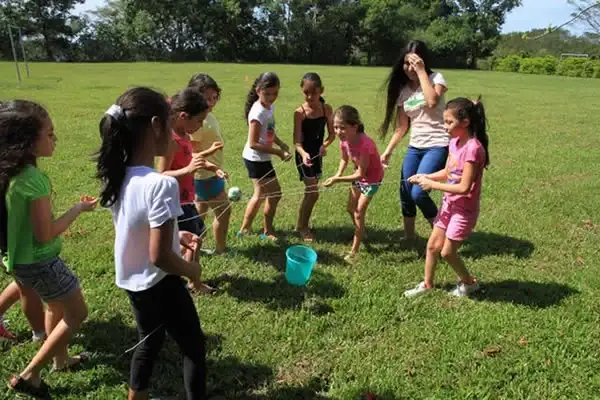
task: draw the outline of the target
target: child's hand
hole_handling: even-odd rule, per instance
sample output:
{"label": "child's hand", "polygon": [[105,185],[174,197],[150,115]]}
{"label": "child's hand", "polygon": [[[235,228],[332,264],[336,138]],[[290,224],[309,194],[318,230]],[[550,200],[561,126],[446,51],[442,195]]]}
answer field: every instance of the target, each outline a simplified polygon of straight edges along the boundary
{"label": "child's hand", "polygon": [[228,179],[229,177],[227,173],[223,170],[221,169],[217,169],[215,172],[216,176],[221,179]]}
{"label": "child's hand", "polygon": [[381,156],[380,160],[384,168],[388,168],[391,156],[391,154],[384,152]]}
{"label": "child's hand", "polygon": [[423,176],[422,175],[417,183],[424,191],[428,192],[432,190],[433,188],[434,181],[431,180]]}
{"label": "child's hand", "polygon": [[193,233],[186,231],[179,231],[180,249],[183,254],[187,250],[195,252],[201,244],[201,238]]}
{"label": "child's hand", "polygon": [[210,152],[213,152],[221,149],[224,147],[224,143],[220,142],[214,142],[209,149]]}
{"label": "child's hand", "polygon": [[206,159],[203,157],[199,155],[194,155],[190,163],[186,168],[187,169],[187,173],[193,173],[198,169],[204,168],[206,165]]}
{"label": "child's hand", "polygon": [[302,161],[305,166],[310,167],[312,166],[312,161],[310,155],[307,153],[305,153],[302,157]]}
{"label": "child's hand", "polygon": [[326,180],[323,185],[325,186],[323,187],[330,187],[337,182],[337,177],[333,176],[335,177],[331,177]]}
{"label": "child's hand", "polygon": [[323,144],[320,148],[319,153],[323,157],[327,155],[327,151],[325,146]]}
{"label": "child's hand", "polygon": [[280,157],[283,161],[287,162],[288,161],[292,158],[291,154],[287,151],[285,150],[281,150],[280,153]]}
{"label": "child's hand", "polygon": [[92,211],[96,208],[98,201],[96,198],[89,196],[85,195],[80,197],[80,202],[78,205],[80,211],[83,212],[88,212]]}
{"label": "child's hand", "polygon": [[419,184],[420,180],[426,175],[422,174],[415,174],[407,179],[408,182],[414,184]]}

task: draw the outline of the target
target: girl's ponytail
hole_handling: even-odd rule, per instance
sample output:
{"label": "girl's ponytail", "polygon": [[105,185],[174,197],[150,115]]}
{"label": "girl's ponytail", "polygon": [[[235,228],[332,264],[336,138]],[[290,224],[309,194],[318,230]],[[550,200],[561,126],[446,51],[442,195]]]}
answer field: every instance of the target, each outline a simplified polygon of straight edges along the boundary
{"label": "girl's ponytail", "polygon": [[126,174],[126,168],[131,165],[132,159],[144,139],[144,135],[151,124],[152,118],[157,117],[162,124],[163,129],[166,129],[170,113],[170,107],[164,95],[148,88],[140,87],[130,89],[118,98],[115,105],[111,106],[100,122],[99,128],[102,141],[101,148],[96,152],[95,157],[97,164],[96,176],[103,184],[100,196],[100,204],[104,207],[111,207],[118,199]]}
{"label": "girl's ponytail", "polygon": [[489,143],[489,139],[487,133],[487,123],[484,106],[481,101],[481,95],[476,100],[472,100],[462,97],[453,99],[446,104],[446,109],[453,110],[455,113],[457,119],[461,121],[467,119],[469,122],[469,130],[471,135],[477,138],[484,148],[486,157],[485,163],[485,167],[489,166],[490,160],[488,147]]}
{"label": "girl's ponytail", "polygon": [[479,96],[477,100],[473,101],[473,105],[470,120],[471,131],[473,135],[477,138],[484,148],[486,156],[485,167],[489,166],[490,162],[489,150],[488,149],[489,142],[489,138],[487,134],[487,121],[484,107],[481,101],[481,96]]}
{"label": "girl's ponytail", "polygon": [[254,82],[248,93],[247,98],[245,105],[244,111],[245,113],[245,118],[247,119],[250,111],[253,105],[259,98],[259,97],[256,90],[258,81],[259,81],[260,77],[254,81]]}

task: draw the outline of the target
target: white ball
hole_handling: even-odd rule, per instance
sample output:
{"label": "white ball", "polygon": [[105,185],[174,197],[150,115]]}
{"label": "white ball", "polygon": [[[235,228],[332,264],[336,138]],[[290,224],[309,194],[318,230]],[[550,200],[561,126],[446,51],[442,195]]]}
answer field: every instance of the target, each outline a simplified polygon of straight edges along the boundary
{"label": "white ball", "polygon": [[238,187],[231,187],[228,191],[228,197],[230,201],[236,202],[240,200],[242,196],[242,193],[240,188]]}

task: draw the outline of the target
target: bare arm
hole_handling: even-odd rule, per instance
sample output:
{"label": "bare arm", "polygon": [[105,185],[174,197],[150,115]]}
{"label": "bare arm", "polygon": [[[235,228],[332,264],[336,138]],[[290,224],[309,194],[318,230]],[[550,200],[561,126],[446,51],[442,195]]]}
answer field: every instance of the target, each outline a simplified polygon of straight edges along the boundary
{"label": "bare arm", "polygon": [[302,134],[301,127],[303,118],[303,114],[299,111],[297,109],[294,113],[294,135],[293,133],[294,141],[294,145],[297,152],[303,157],[309,156],[307,152],[304,149],[302,145]]}
{"label": "bare arm", "polygon": [[398,107],[397,117],[396,128],[392,137],[382,157],[383,158],[388,158],[393,152],[397,146],[407,133],[409,129],[410,123],[409,118],[402,106]]}
{"label": "bare arm", "polygon": [[475,176],[479,173],[480,166],[476,164],[471,162],[467,162],[464,167],[462,176],[460,182],[455,184],[451,184],[436,182],[431,182],[431,189],[439,190],[447,193],[463,195],[468,193],[471,189]]}
{"label": "bare arm", "polygon": [[433,181],[440,182],[447,180],[448,175],[447,170],[446,168],[443,169],[438,171],[434,173],[423,175],[428,179],[429,179]]}
{"label": "bare arm", "polygon": [[31,201],[30,207],[31,221],[35,238],[38,243],[46,243],[51,241],[66,231],[69,227],[82,212],[93,210],[97,203],[97,199],[88,198],[75,205],[69,210],[56,220],[53,219],[52,212],[51,201],[49,195],[41,198]]}
{"label": "bare arm", "polygon": [[335,182],[352,182],[363,179],[366,175],[366,172],[368,168],[369,162],[369,154],[363,154],[360,158],[358,163],[357,168],[352,174],[345,176],[339,176],[335,178]]}
{"label": "bare arm", "polygon": [[425,70],[420,70],[418,74],[419,79],[426,103],[429,108],[433,108],[437,106],[439,99],[447,90],[445,86],[438,84],[432,84]]}
{"label": "bare arm", "polygon": [[274,134],[274,143],[281,149],[286,152],[289,150],[289,146],[279,138],[277,134]]}
{"label": "bare arm", "polygon": [[253,150],[260,152],[279,156],[283,158],[284,154],[283,150],[279,149],[276,149],[271,146],[264,145],[259,142],[261,125],[258,121],[254,120],[250,123],[249,132],[249,147]]}
{"label": "bare arm", "polygon": [[195,280],[199,279],[200,273],[200,266],[194,263],[190,263],[186,261],[178,254],[173,251],[173,242],[174,220],[171,219],[159,227],[151,229],[150,234],[150,244],[149,248],[150,262],[162,270],[170,274],[186,277],[191,280]]}
{"label": "bare arm", "polygon": [[330,146],[335,140],[335,133],[333,127],[333,110],[331,106],[326,104],[325,111],[326,109],[327,125],[328,136],[326,139],[323,144],[323,147],[326,148]]}

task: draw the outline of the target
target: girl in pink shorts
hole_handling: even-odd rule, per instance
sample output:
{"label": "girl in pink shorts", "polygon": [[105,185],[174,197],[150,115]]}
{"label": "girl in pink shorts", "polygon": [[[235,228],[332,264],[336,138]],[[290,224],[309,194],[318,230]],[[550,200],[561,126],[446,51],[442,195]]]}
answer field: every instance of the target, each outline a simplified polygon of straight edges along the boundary
{"label": "girl in pink shorts", "polygon": [[440,255],[452,266],[459,279],[456,289],[450,293],[456,296],[466,296],[480,289],[478,282],[468,271],[458,253],[460,247],[474,229],[478,219],[483,171],[489,165],[488,138],[486,131],[486,122],[483,104],[478,100],[474,101],[464,98],[457,98],[447,103],[443,116],[445,127],[452,138],[449,147],[449,154],[445,168],[433,174],[415,175],[409,178],[409,182],[420,185],[423,190],[429,191],[433,189],[443,191],[444,195],[441,208],[434,222],[434,228],[428,242],[425,266],[425,279],[414,288],[404,293],[407,298],[424,293],[433,288],[435,271]]}

